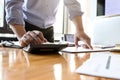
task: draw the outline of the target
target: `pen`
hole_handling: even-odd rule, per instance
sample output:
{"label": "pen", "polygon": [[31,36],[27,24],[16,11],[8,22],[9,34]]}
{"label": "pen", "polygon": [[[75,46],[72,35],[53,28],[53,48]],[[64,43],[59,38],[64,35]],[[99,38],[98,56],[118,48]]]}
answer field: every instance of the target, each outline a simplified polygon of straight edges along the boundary
{"label": "pen", "polygon": [[111,56],[108,56],[107,62],[106,65],[106,69],[109,69],[110,68]]}
{"label": "pen", "polygon": [[116,46],[105,46],[100,48],[104,49],[109,48],[114,48]]}

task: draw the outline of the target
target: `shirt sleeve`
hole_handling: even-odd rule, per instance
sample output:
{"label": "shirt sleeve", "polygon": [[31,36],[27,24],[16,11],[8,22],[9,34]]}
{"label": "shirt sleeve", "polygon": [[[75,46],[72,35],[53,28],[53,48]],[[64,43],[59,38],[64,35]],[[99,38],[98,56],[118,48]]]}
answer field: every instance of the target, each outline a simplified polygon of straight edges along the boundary
{"label": "shirt sleeve", "polygon": [[69,15],[70,19],[72,19],[76,16],[77,16],[81,15],[80,16],[84,13],[81,11],[81,6],[79,2],[76,0],[64,0],[64,3],[67,8],[70,15],[70,17]]}
{"label": "shirt sleeve", "polygon": [[24,1],[22,0],[5,0],[5,4],[6,16],[6,20],[8,24],[19,24],[24,25],[23,14],[22,6]]}

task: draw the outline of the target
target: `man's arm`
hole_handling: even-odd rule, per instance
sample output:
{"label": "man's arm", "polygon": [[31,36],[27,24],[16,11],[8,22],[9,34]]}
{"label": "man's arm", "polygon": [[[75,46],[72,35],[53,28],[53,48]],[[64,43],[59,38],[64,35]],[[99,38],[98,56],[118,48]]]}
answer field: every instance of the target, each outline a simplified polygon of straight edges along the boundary
{"label": "man's arm", "polygon": [[82,40],[82,41],[86,43],[88,47],[92,49],[91,43],[91,39],[87,36],[89,35],[86,35],[86,32],[85,34],[82,22],[82,16],[77,16],[72,19],[72,20],[76,27],[76,31],[74,41],[75,41],[75,45],[78,46],[78,41]]}
{"label": "man's arm", "polygon": [[26,31],[23,25],[13,24],[14,25],[10,25],[10,26],[12,30],[16,35],[19,41],[22,37],[26,32]]}
{"label": "man's arm", "polygon": [[40,31],[32,31],[26,32],[24,25],[23,13],[22,6],[24,2],[24,0],[5,0],[5,2],[6,8],[5,6],[6,10],[6,17],[7,23],[8,23],[15,34],[20,42],[21,46],[23,47],[27,46],[27,45],[32,43],[33,44],[39,44],[45,42],[46,42],[46,40],[43,35]]}
{"label": "man's arm", "polygon": [[24,25],[23,12],[22,7],[24,0],[5,0],[5,5],[6,15],[6,19],[7,23],[13,25],[11,24],[15,24]]}
{"label": "man's arm", "polygon": [[91,44],[91,40],[90,39],[86,34],[84,31],[82,21],[82,16],[83,12],[81,10],[81,6],[79,2],[77,1],[79,0],[64,0],[64,2],[67,8],[70,15],[71,16],[69,16],[71,20],[72,20],[76,27],[75,40],[74,38],[75,42],[75,45],[78,46],[78,41],[81,40],[85,42],[89,48],[92,48]]}

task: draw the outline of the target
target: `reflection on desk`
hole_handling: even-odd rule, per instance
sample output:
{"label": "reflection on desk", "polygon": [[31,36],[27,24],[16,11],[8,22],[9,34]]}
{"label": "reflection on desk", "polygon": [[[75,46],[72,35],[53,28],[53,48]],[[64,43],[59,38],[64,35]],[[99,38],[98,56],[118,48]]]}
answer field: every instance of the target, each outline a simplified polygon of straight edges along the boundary
{"label": "reflection on desk", "polygon": [[[82,75],[75,73],[75,70],[80,66],[87,60],[91,57],[89,56],[93,53],[85,53],[67,54],[62,52],[62,53],[46,55],[36,55],[24,52],[22,49],[7,48],[1,47],[0,50],[0,80],[106,80],[108,78],[103,78],[90,76]],[[113,79],[108,79],[111,80]],[[94,52],[93,54],[95,54]]]}
{"label": "reflection on desk", "polygon": [[4,48],[0,48],[0,71],[1,75],[0,80],[24,80],[25,78],[26,73],[27,69],[29,66],[30,65],[27,53],[25,53],[21,50]]}

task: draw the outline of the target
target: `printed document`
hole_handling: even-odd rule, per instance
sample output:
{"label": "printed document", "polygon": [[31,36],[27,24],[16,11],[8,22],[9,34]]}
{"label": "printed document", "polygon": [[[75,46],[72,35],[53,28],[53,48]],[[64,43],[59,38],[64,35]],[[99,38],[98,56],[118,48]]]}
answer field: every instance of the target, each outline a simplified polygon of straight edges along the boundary
{"label": "printed document", "polygon": [[76,68],[76,73],[89,75],[94,76],[104,77],[108,78],[119,79],[120,80],[120,54],[115,54],[108,52],[97,52],[99,53],[91,54],[91,55],[89,59],[84,63],[83,63],[82,67],[81,65],[77,70]]}

